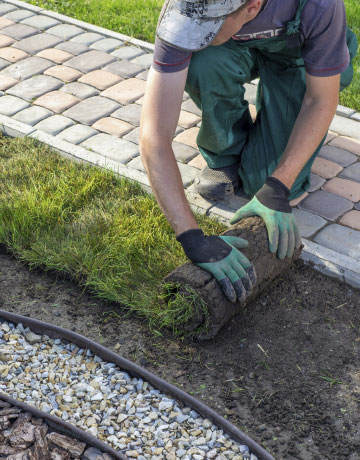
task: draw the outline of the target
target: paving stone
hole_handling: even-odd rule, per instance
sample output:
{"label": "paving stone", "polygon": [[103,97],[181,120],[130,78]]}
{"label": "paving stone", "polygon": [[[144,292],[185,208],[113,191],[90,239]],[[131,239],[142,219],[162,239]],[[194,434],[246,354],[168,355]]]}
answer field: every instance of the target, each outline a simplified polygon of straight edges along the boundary
{"label": "paving stone", "polygon": [[29,37],[19,41],[12,46],[15,48],[20,49],[30,54],[35,54],[45,49],[50,47],[54,47],[62,41],[59,38],[48,34],[46,32],[33,36]]}
{"label": "paving stone", "polygon": [[40,57],[47,59],[57,64],[61,64],[73,57],[73,55],[67,52],[54,48],[48,48],[37,53],[37,56]]}
{"label": "paving stone", "polygon": [[[177,161],[183,163],[187,163],[197,156],[199,152],[195,149],[187,145],[181,143],[173,142],[172,146],[175,157]],[[194,167],[194,165],[190,164],[190,166]]]}
{"label": "paving stone", "polygon": [[28,103],[21,99],[13,96],[11,95],[5,95],[0,97],[0,114],[6,115],[7,116],[11,116],[24,109],[29,106],[29,103]]}
{"label": "paving stone", "polygon": [[179,168],[184,188],[185,188],[192,184],[194,180],[194,179],[198,173],[198,169],[188,165],[189,164],[183,164],[178,162],[177,164]]}
{"label": "paving stone", "polygon": [[9,62],[1,58],[0,59],[0,70],[2,70],[9,66],[10,64]]}
{"label": "paving stone", "polygon": [[185,194],[188,201],[193,209],[194,210],[201,213],[205,214],[215,203],[214,201],[211,201],[204,198],[194,190],[194,185],[192,184],[185,190]]}
{"label": "paving stone", "polygon": [[99,132],[91,127],[80,124],[76,124],[66,129],[59,133],[56,137],[58,138],[77,145],[95,135]]}
{"label": "paving stone", "polygon": [[81,144],[82,146],[90,149],[112,160],[114,160],[124,164],[128,163],[130,160],[139,155],[139,150],[138,145],[132,143],[123,139],[120,139],[110,135],[102,133],[92,137]]}
{"label": "paving stone", "polygon": [[194,114],[199,116],[200,117],[202,116],[202,112],[201,111],[195,104],[191,99],[189,99],[183,103],[181,107],[183,111],[184,110],[188,112],[194,113]]}
{"label": "paving stone", "polygon": [[0,48],[7,47],[13,44],[15,41],[14,39],[6,35],[2,34],[0,34]]}
{"label": "paving stone", "polygon": [[27,18],[29,18],[36,15],[35,14],[35,13],[31,11],[24,9],[20,9],[13,11],[6,14],[4,17],[11,20],[15,22],[19,22]]}
{"label": "paving stone", "polygon": [[181,110],[180,113],[178,124],[182,127],[186,129],[190,128],[196,125],[201,119],[200,117],[192,113]]}
{"label": "paving stone", "polygon": [[70,94],[59,91],[52,91],[38,98],[34,103],[35,104],[46,108],[56,113],[62,113],[66,110],[80,102],[81,100]]}
{"label": "paving stone", "polygon": [[0,58],[4,59],[12,63],[18,62],[20,60],[24,59],[29,56],[27,53],[21,50],[16,49],[12,47],[6,47],[0,49]]}
{"label": "paving stone", "polygon": [[80,43],[83,44],[88,47],[94,43],[105,38],[104,36],[94,32],[86,32],[71,39],[72,42]]}
{"label": "paving stone", "polygon": [[35,106],[31,106],[14,115],[13,118],[19,121],[28,125],[33,126],[48,117],[54,115],[52,112],[42,107]]}
{"label": "paving stone", "polygon": [[317,157],[314,162],[311,171],[316,174],[326,179],[329,179],[339,174],[343,169],[341,166],[331,161],[321,158]]}
{"label": "paving stone", "polygon": [[343,167],[348,166],[358,160],[358,157],[350,152],[333,146],[325,146],[321,148],[319,153],[319,157],[324,158],[328,160],[338,164]]}
{"label": "paving stone", "polygon": [[360,199],[360,183],[345,179],[337,177],[326,182],[322,188],[322,189],[331,193],[334,193],[347,199],[354,202],[358,202]]}
{"label": "paving stone", "polygon": [[120,40],[112,38],[105,38],[103,39],[98,41],[94,43],[89,48],[94,49],[99,51],[103,51],[109,53],[110,53],[118,48],[123,45],[124,42]]}
{"label": "paving stone", "polygon": [[356,155],[360,156],[360,141],[358,140],[343,136],[340,136],[335,138],[330,142],[330,146],[337,147],[341,149],[346,150]]}
{"label": "paving stone", "polygon": [[321,217],[306,211],[295,208],[293,209],[293,213],[295,217],[299,231],[301,236],[305,238],[309,238],[317,232],[328,223],[326,220]]}
{"label": "paving stone", "polygon": [[63,84],[61,81],[52,77],[43,75],[38,75],[26,80],[19,83],[9,90],[8,89],[8,93],[30,102],[36,98],[40,97],[49,92],[59,89]]}
{"label": "paving stone", "polygon": [[329,130],[326,136],[326,138],[324,142],[324,145],[327,144],[337,137],[338,137],[337,133],[334,132]]}
{"label": "paving stone", "polygon": [[141,171],[145,172],[146,174],[146,171],[141,159],[140,154],[139,156],[135,158],[128,163],[127,162],[127,167]]}
{"label": "paving stone", "polygon": [[112,117],[117,118],[126,122],[130,123],[130,124],[135,126],[139,126],[140,122],[141,110],[141,106],[140,106],[136,104],[132,104],[122,107],[118,110],[112,114]]}
{"label": "paving stone", "polygon": [[257,113],[256,106],[252,104],[249,104],[248,108],[249,108],[250,115],[253,121],[255,121],[257,117]]}
{"label": "paving stone", "polygon": [[332,224],[324,228],[314,239],[314,241],[321,245],[334,250],[338,252],[346,255],[356,260],[360,260],[360,232],[344,226],[336,224]]}
{"label": "paving stone", "polygon": [[39,33],[39,30],[33,27],[29,26],[25,24],[14,24],[9,26],[2,29],[1,30],[2,34],[4,34],[13,38],[14,39],[18,40],[22,40],[23,39]]}
{"label": "paving stone", "polygon": [[0,29],[1,29],[10,25],[14,24],[14,22],[10,20],[3,17],[0,17]]}
{"label": "paving stone", "polygon": [[136,75],[136,78],[146,81],[148,77],[149,71],[150,70],[146,70],[142,72],[141,73]]}
{"label": "paving stone", "polygon": [[132,77],[144,70],[144,67],[126,60],[122,60],[114,62],[111,64],[107,66],[103,69],[116,74],[122,76],[120,77],[128,78]]}
{"label": "paving stone", "polygon": [[14,11],[18,9],[17,7],[11,4],[6,3],[2,3],[1,5],[0,3],[0,15],[2,16],[12,11]]}
{"label": "paving stone", "polygon": [[356,182],[360,182],[360,161],[349,166],[342,171],[339,175],[339,177],[340,177],[351,180]]}
{"label": "paving stone", "polygon": [[351,116],[352,121],[353,120],[356,120],[354,121],[360,122],[360,113],[358,112],[357,112],[355,113]]}
{"label": "paving stone", "polygon": [[45,132],[54,136],[55,136],[65,129],[74,124],[73,120],[61,115],[54,115],[43,120],[36,124],[34,128]]}
{"label": "paving stone", "polygon": [[141,66],[147,69],[151,67],[153,60],[153,54],[144,54],[140,56],[139,56],[134,59],[133,59],[130,61]]}
{"label": "paving stone", "polygon": [[199,127],[194,127],[187,130],[186,130],[175,137],[174,140],[176,142],[182,143],[190,146],[197,150],[198,148],[196,141],[197,136],[199,131]]}
{"label": "paving stone", "polygon": [[58,49],[67,52],[75,56],[81,55],[89,50],[89,48],[82,44],[68,41],[66,42],[61,43],[55,47]]}
{"label": "paving stone", "polygon": [[46,70],[44,73],[46,75],[52,76],[61,80],[68,83],[72,82],[76,80],[82,76],[83,74],[75,69],[61,65],[57,65]]}
{"label": "paving stone", "polygon": [[308,190],[310,193],[315,191],[319,189],[324,184],[326,180],[316,174],[312,173],[310,173],[310,186]]}
{"label": "paving stone", "polygon": [[101,93],[102,96],[107,97],[116,101],[124,105],[132,103],[137,100],[144,95],[145,91],[145,87],[146,83],[144,81],[134,78],[132,78],[121,82],[109,88]]}
{"label": "paving stone", "polygon": [[119,108],[119,104],[116,102],[106,98],[99,96],[95,96],[90,98],[89,98],[82,101],[75,106],[66,111],[64,115],[78,122],[82,123],[86,125],[92,125],[98,120],[102,118],[106,117],[110,115]]}
{"label": "paving stone", "polygon": [[358,210],[352,210],[347,213],[341,218],[340,223],[356,230],[360,230],[360,211]]}
{"label": "paving stone", "polygon": [[52,62],[42,58],[35,56],[30,57],[22,60],[10,65],[5,69],[3,71],[4,74],[16,79],[20,81],[25,80],[35,75],[41,74],[49,67],[53,66]]}
{"label": "paving stone", "polygon": [[135,128],[128,134],[123,137],[124,139],[134,143],[137,144],[139,144],[140,128]]}
{"label": "paving stone", "polygon": [[91,126],[99,131],[119,137],[123,137],[123,136],[131,131],[134,127],[130,124],[118,119],[110,117],[106,117],[99,120]]}
{"label": "paving stone", "polygon": [[75,68],[83,73],[87,73],[100,68],[107,65],[115,60],[115,58],[108,54],[101,51],[92,50],[82,54],[74,57],[65,63],[65,65]]}
{"label": "paving stone", "polygon": [[145,53],[146,52],[141,49],[134,46],[124,46],[116,50],[111,53],[114,57],[115,56],[120,59],[127,60],[133,59],[138,56],[145,54]]}
{"label": "paving stone", "polygon": [[81,99],[85,99],[91,97],[99,95],[99,91],[94,88],[91,86],[81,83],[77,82],[73,82],[65,85],[61,88],[61,91],[63,91],[69,94],[71,94]]}
{"label": "paving stone", "polygon": [[44,15],[38,14],[34,15],[36,16],[29,17],[25,19],[20,23],[25,24],[38,29],[41,30],[46,30],[59,24],[61,23],[57,20],[53,18]]}
{"label": "paving stone", "polygon": [[290,201],[289,202],[290,206],[295,207],[301,203],[309,194],[308,192],[304,192],[302,195],[297,198]]}
{"label": "paving stone", "polygon": [[18,80],[16,80],[11,77],[4,75],[0,74],[0,90],[4,91],[18,83]]}
{"label": "paving stone", "polygon": [[207,166],[207,164],[205,160],[201,154],[198,154],[194,159],[189,162],[189,165],[197,168],[201,170],[202,169],[206,166]]}
{"label": "paving stone", "polygon": [[81,34],[85,32],[84,30],[74,25],[70,24],[60,24],[55,26],[48,29],[48,33],[56,36],[59,37],[64,40],[70,40],[76,36]]}
{"label": "paving stone", "polygon": [[113,73],[103,70],[96,70],[89,73],[80,78],[79,82],[87,84],[95,87],[100,90],[104,90],[116,84],[123,80],[121,77]]}
{"label": "paving stone", "polygon": [[299,208],[313,213],[322,217],[329,220],[334,221],[346,212],[353,208],[353,204],[351,201],[332,193],[326,192],[327,191],[318,190],[309,195],[307,198],[300,203]]}

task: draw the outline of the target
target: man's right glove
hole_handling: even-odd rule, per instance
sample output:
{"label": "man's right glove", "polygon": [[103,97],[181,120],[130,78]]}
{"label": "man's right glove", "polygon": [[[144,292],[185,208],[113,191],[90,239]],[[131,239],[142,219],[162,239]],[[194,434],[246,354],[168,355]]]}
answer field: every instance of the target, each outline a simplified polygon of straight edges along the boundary
{"label": "man's right glove", "polygon": [[232,236],[205,236],[201,229],[192,229],[179,234],[177,239],[181,244],[187,257],[196,265],[211,273],[219,283],[225,296],[232,302],[243,301],[251,292],[256,283],[256,275],[254,267],[246,257],[238,250],[248,246],[248,242],[238,237]]}

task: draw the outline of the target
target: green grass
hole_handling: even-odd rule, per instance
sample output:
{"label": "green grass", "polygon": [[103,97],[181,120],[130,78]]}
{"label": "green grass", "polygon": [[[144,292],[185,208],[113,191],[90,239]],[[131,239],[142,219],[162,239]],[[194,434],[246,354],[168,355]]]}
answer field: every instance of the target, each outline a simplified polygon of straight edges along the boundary
{"label": "green grass", "polygon": [[[164,0],[100,0],[57,0],[27,0],[29,3],[70,16],[103,27],[143,40],[154,43],[156,26],[158,17]],[[360,54],[355,58],[354,67],[354,79],[351,86],[342,92],[340,99],[341,104],[360,111]],[[348,24],[356,34],[360,44],[360,4],[358,0],[345,0],[345,4],[347,12]]]}
{"label": "green grass", "polygon": [[[345,106],[352,108],[360,112],[360,53],[359,51],[353,62],[354,68],[354,78],[352,84],[346,89],[341,93],[340,99],[340,103]],[[345,0],[345,5],[346,7],[348,24],[351,29],[357,36],[360,45],[360,4],[358,0]]]}
{"label": "green grass", "polygon": [[[0,243],[6,245],[15,256],[30,266],[66,273],[79,284],[86,287],[99,298],[116,302],[144,318],[153,329],[170,328],[176,334],[180,334],[181,325],[186,324],[195,308],[207,308],[194,292],[188,292],[186,297],[178,293],[168,296],[175,286],[165,286],[160,289],[164,277],[174,269],[186,261],[182,248],[176,241],[174,233],[153,197],[142,190],[140,185],[120,178],[111,172],[88,165],[79,164],[63,158],[38,142],[31,139],[11,139],[0,137]],[[197,219],[205,232],[220,233],[226,226],[198,214]]]}

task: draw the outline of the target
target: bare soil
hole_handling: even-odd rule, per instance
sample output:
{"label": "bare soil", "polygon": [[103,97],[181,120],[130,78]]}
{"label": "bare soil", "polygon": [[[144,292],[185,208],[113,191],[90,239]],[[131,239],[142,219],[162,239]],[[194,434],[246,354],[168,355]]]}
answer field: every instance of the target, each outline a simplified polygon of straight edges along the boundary
{"label": "bare soil", "polygon": [[213,340],[206,342],[179,341],[165,333],[161,336],[151,332],[142,320],[125,312],[120,306],[99,300],[70,281],[52,273],[45,273],[40,270],[29,271],[27,267],[2,251],[0,255],[0,308],[61,326],[85,335],[175,384],[209,405],[270,451],[276,459],[327,460],[360,460],[360,314],[360,292],[316,272],[299,261],[295,263],[250,305],[232,319]]}

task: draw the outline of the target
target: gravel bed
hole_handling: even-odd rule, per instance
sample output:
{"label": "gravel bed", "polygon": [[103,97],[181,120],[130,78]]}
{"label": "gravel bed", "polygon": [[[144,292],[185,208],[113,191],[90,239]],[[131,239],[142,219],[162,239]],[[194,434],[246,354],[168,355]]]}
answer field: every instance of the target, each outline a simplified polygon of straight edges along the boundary
{"label": "gravel bed", "polygon": [[0,391],[15,399],[38,408],[80,428],[108,444],[130,458],[160,460],[200,460],[204,459],[227,460],[258,460],[256,456],[250,452],[248,447],[237,443],[209,420],[203,418],[189,407],[181,407],[181,403],[165,395],[140,378],[133,378],[113,363],[106,362],[89,350],[81,349],[74,344],[63,342],[59,339],[52,339],[45,335],[40,336],[19,324],[0,322]]}
{"label": "gravel bed", "polygon": [[0,459],[9,460],[68,460],[72,459],[77,460],[114,460],[113,457],[93,447],[88,447],[86,443],[80,442],[75,439],[56,432],[50,428],[43,419],[35,418],[31,414],[11,405],[5,401],[0,401]]}

